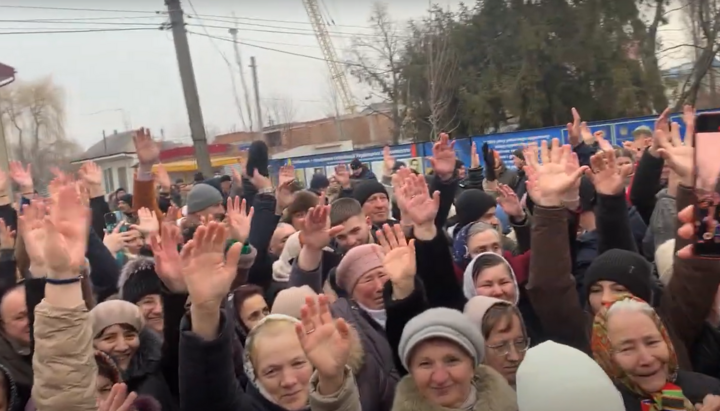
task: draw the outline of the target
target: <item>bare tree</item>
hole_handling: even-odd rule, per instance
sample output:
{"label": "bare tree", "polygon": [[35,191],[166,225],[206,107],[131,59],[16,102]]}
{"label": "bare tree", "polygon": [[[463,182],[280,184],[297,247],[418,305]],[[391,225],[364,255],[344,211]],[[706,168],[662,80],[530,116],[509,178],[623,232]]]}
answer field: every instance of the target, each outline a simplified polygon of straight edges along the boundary
{"label": "bare tree", "polygon": [[326,89],[327,91],[323,100],[325,105],[324,109],[328,118],[333,118],[335,125],[337,134],[335,139],[340,141],[345,140],[344,135],[344,131],[342,125],[342,113],[343,107],[342,102],[333,83],[332,77],[328,74],[326,81]]}
{"label": "bare tree", "polygon": [[37,187],[44,187],[52,178],[51,167],[58,167],[62,169],[70,169],[69,163],[72,158],[82,152],[82,148],[65,134],[65,102],[63,90],[48,77],[36,81],[28,82],[19,82],[0,90],[0,127],[11,155],[16,160],[33,165],[33,174]]}
{"label": "bare tree", "polygon": [[291,146],[292,134],[292,128],[297,116],[297,110],[292,99],[290,98],[278,96],[266,99],[265,102],[265,115],[268,119],[268,123],[270,127],[276,127],[280,130],[284,140]]}
{"label": "bare tree", "polygon": [[[715,79],[717,74],[714,67],[720,48],[720,0],[687,0],[684,12],[688,25],[691,30],[690,34],[693,42],[694,52],[694,60],[692,70],[686,77],[677,93],[677,98],[675,110],[679,110],[683,104],[697,105],[699,96],[706,90],[709,96],[709,105],[713,107],[717,104],[717,87]],[[708,83],[704,82],[708,78]]]}
{"label": "bare tree", "polygon": [[[402,68],[401,64],[402,60],[401,56],[403,45],[402,37],[400,31],[389,15],[387,5],[380,3],[374,3],[369,21],[372,27],[372,35],[367,34],[355,36],[352,41],[352,61],[350,65],[350,72],[361,82],[371,86],[370,95],[366,97],[366,101],[378,100],[390,106],[389,112],[382,110],[372,110],[391,118],[393,126],[392,135],[394,145],[400,141],[403,118],[401,77]],[[372,104],[367,107],[373,109]]]}

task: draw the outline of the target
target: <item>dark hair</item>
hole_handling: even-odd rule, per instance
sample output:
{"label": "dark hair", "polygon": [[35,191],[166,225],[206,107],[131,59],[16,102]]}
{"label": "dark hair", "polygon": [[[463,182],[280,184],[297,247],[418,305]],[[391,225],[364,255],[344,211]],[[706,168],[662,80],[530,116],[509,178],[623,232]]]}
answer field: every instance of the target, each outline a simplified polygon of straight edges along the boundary
{"label": "dark hair", "polygon": [[507,262],[500,256],[496,254],[490,253],[486,253],[476,258],[472,268],[473,280],[476,280],[479,275],[483,270],[500,265],[503,265],[507,267]]}
{"label": "dark hair", "polygon": [[[499,331],[508,331],[512,324],[512,320],[513,316],[517,316],[520,320],[522,325],[522,315],[517,307],[510,304],[497,303],[491,306],[486,312],[482,320],[481,332],[486,340],[488,339],[493,329],[499,324],[503,324],[504,328]],[[526,336],[526,331],[523,326],[523,335]]]}
{"label": "dark hair", "polygon": [[330,214],[331,226],[336,226],[343,223],[354,216],[363,216],[362,206],[355,198],[344,197],[346,198],[340,198],[332,202],[331,205]]}
{"label": "dark hair", "polygon": [[614,149],[616,158],[623,157],[629,158],[633,160],[635,159],[635,155],[632,151],[625,148],[616,148],[615,151]]}
{"label": "dark hair", "polygon": [[291,224],[293,215],[300,212],[307,212],[312,207],[319,205],[319,199],[318,195],[310,191],[304,190],[294,194],[293,200],[286,210],[286,214],[281,221],[286,223]]}
{"label": "dark hair", "polygon": [[234,290],[232,295],[233,299],[233,304],[235,309],[238,314],[240,310],[245,301],[251,297],[257,295],[264,296],[262,288],[256,285],[252,284],[246,284],[238,287]]}

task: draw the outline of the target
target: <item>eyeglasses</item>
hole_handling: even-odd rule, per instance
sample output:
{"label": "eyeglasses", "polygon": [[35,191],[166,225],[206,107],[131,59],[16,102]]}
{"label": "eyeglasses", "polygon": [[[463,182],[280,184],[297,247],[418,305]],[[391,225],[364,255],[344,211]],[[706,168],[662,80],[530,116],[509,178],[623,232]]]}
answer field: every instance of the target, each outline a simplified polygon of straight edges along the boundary
{"label": "eyeglasses", "polygon": [[517,353],[522,353],[526,352],[529,348],[530,344],[530,338],[523,338],[512,341],[505,341],[499,344],[493,345],[486,345],[495,355],[500,356],[506,356],[509,354],[511,345],[514,347]]}

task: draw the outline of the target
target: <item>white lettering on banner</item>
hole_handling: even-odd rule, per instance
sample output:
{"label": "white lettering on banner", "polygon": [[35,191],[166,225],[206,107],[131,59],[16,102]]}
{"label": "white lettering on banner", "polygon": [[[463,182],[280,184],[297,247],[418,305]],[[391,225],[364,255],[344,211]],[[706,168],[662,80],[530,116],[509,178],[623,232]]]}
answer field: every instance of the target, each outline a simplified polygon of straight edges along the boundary
{"label": "white lettering on banner", "polygon": [[[308,164],[325,164],[330,165],[334,164],[349,163],[356,158],[363,162],[371,161],[373,160],[378,161],[382,159],[382,151],[373,151],[371,152],[350,152],[340,153],[334,156],[330,155],[329,156],[297,158],[284,159],[291,161],[293,165],[297,167]],[[400,148],[391,148],[390,153],[393,157],[411,157],[412,152],[410,147],[402,147]]]}

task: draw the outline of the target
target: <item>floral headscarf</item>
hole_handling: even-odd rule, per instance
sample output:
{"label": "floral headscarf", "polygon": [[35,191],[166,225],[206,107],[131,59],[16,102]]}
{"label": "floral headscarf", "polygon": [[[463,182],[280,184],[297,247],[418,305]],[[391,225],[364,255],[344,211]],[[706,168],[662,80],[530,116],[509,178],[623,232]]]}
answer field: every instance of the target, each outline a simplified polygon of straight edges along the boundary
{"label": "floral headscarf", "polygon": [[647,393],[641,389],[613,359],[613,349],[607,335],[607,327],[608,313],[611,306],[619,301],[632,300],[645,303],[642,299],[627,294],[619,295],[614,302],[604,305],[595,317],[593,322],[591,346],[593,354],[595,360],[608,375],[613,380],[620,383],[642,398],[642,411],[649,411],[694,411],[695,409],[682,392],[681,388],[674,383],[679,366],[676,353],[668,333],[659,316],[653,311],[651,318],[654,322],[668,348],[669,354],[669,360],[667,366],[669,370],[670,379],[659,393]]}

